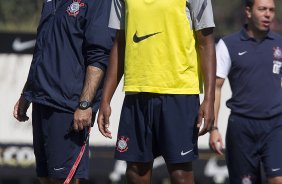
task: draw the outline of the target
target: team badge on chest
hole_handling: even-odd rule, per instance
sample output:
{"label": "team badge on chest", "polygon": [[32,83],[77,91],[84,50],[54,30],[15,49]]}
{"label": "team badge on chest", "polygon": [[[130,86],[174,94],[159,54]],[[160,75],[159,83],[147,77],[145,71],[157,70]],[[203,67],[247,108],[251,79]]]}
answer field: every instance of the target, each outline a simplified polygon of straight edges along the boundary
{"label": "team badge on chest", "polygon": [[274,47],[273,50],[274,50],[273,55],[274,59],[280,60],[281,58],[282,60],[282,49],[279,47]]}
{"label": "team badge on chest", "polygon": [[116,146],[117,151],[122,152],[120,153],[125,152],[128,150],[128,146],[127,142],[129,141],[129,138],[124,138],[126,137],[122,136],[118,138],[117,147]]}
{"label": "team badge on chest", "polygon": [[82,1],[80,0],[73,0],[72,4],[69,6],[68,5],[67,12],[69,16],[73,16],[76,17],[78,14],[81,7],[85,7],[85,4],[80,2]]}
{"label": "team badge on chest", "polygon": [[276,74],[282,74],[282,60],[281,62],[282,56],[282,49],[279,47],[274,47],[273,50],[273,59],[274,57],[273,64],[273,73]]}

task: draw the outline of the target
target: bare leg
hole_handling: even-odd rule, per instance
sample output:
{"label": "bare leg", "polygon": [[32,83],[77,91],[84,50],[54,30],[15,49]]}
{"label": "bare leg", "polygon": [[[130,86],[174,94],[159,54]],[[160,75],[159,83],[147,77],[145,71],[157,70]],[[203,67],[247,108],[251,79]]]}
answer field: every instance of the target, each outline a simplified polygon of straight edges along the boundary
{"label": "bare leg", "polygon": [[48,184],[52,183],[51,179],[47,177],[40,177],[39,179],[41,184]]}
{"label": "bare leg", "polygon": [[127,162],[126,179],[128,184],[148,184],[151,182],[152,168],[153,162],[143,163],[141,163]]}
{"label": "bare leg", "polygon": [[[65,180],[55,179],[51,178],[53,179],[46,177],[42,178],[39,178],[41,184],[63,184]],[[72,184],[77,184],[81,183],[79,181],[79,179],[71,179],[73,180],[69,183]]]}
{"label": "bare leg", "polygon": [[167,164],[167,166],[171,181],[172,184],[194,184],[194,179],[192,167],[192,162],[186,162],[188,163],[172,164]]}
{"label": "bare leg", "polygon": [[268,178],[268,183],[271,184],[282,184],[282,176],[278,176],[276,177],[272,177]]}

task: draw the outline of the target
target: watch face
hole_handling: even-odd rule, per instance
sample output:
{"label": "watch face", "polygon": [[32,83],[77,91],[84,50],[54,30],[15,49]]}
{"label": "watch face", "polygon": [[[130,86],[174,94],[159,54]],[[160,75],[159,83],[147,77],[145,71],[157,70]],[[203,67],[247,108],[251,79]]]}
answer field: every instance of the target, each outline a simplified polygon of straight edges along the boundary
{"label": "watch face", "polygon": [[85,109],[89,108],[90,107],[90,103],[87,101],[81,101],[79,105],[79,108],[84,110]]}

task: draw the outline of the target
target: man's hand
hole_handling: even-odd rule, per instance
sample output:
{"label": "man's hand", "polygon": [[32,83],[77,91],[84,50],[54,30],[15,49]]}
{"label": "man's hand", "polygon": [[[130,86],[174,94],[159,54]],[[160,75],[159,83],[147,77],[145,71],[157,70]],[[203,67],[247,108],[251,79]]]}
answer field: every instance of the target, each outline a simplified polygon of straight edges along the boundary
{"label": "man's hand", "polygon": [[224,145],[223,147],[222,137],[219,131],[216,129],[217,130],[212,130],[210,133],[209,144],[211,149],[215,152],[220,155],[223,155],[222,149],[223,151]]}
{"label": "man's hand", "polygon": [[90,107],[84,110],[80,109],[76,109],[75,113],[74,114],[74,120],[73,129],[76,131],[80,131],[87,127],[91,126],[91,122],[95,120],[92,120],[92,108]]}
{"label": "man's hand", "polygon": [[110,125],[109,118],[111,114],[111,108],[109,104],[101,104],[99,111],[97,122],[98,121],[99,132],[100,131],[102,135],[106,137],[111,139],[112,137],[111,133],[108,128],[109,128],[109,123]]}
{"label": "man's hand", "polygon": [[30,102],[25,99],[23,95],[21,95],[21,96],[17,102],[16,103],[14,107],[13,115],[18,121],[23,122],[28,120],[29,118],[26,114],[27,111],[30,105]]}
{"label": "man's hand", "polygon": [[198,118],[197,127],[200,128],[201,128],[202,124],[202,120],[204,119],[204,125],[200,131],[199,134],[199,136],[201,136],[207,133],[212,127],[214,123],[214,105],[213,101],[205,100],[205,98],[201,105],[198,114]]}

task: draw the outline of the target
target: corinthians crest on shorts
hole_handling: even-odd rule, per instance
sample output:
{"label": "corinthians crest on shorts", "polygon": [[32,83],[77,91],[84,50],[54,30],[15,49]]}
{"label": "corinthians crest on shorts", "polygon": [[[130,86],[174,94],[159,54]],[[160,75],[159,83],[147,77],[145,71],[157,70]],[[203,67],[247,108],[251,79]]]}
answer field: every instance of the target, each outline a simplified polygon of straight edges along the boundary
{"label": "corinthians crest on shorts", "polygon": [[129,141],[129,138],[126,138],[123,136],[119,137],[118,136],[117,146],[116,147],[117,151],[122,152],[120,153],[125,152],[129,149],[128,148],[127,142]]}
{"label": "corinthians crest on shorts", "polygon": [[68,6],[67,11],[68,15],[71,16],[72,16],[76,17],[78,14],[81,7],[85,7],[85,4],[80,1],[82,0],[73,0],[72,4]]}
{"label": "corinthians crest on shorts", "polygon": [[251,180],[251,176],[244,176],[242,179],[242,184],[252,184]]}

